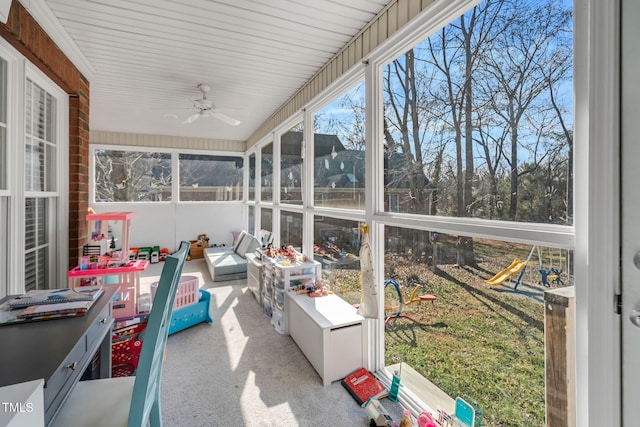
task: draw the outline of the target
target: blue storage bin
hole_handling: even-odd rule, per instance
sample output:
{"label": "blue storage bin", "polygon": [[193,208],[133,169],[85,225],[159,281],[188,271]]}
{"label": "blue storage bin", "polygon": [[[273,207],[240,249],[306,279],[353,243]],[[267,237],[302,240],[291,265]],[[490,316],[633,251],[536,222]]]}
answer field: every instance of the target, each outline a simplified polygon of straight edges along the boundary
{"label": "blue storage bin", "polygon": [[175,310],[173,311],[168,333],[170,335],[202,322],[212,323],[213,321],[209,313],[211,295],[207,292],[201,289],[199,290],[200,298],[198,303],[189,305]]}

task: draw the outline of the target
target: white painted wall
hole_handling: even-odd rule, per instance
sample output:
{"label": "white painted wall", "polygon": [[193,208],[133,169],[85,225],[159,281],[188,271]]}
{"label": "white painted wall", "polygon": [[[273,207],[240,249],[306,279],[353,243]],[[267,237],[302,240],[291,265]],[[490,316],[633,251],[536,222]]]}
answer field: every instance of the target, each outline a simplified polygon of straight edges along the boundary
{"label": "white painted wall", "polygon": [[[108,204],[95,204],[91,206],[97,213],[126,211],[137,212],[136,217],[132,220],[130,232],[130,247],[158,246],[168,248],[172,252],[176,250],[181,240],[195,240],[199,234],[205,234],[210,238],[209,243],[231,245],[233,241],[232,232],[245,229],[246,220],[244,205],[238,202],[209,203],[125,204],[112,203]],[[122,226],[118,221],[111,225],[116,239],[120,238]]]}

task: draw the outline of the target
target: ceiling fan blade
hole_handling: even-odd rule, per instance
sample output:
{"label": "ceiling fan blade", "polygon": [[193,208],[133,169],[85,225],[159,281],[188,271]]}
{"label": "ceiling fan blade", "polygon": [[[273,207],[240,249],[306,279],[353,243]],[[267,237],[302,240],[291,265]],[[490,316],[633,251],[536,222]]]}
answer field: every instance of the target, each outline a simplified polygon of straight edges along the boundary
{"label": "ceiling fan blade", "polygon": [[211,111],[210,114],[212,116],[223,121],[228,124],[232,126],[236,126],[242,123],[238,120],[226,115],[216,111]]}
{"label": "ceiling fan blade", "polygon": [[199,113],[194,114],[186,119],[186,120],[181,123],[183,124],[188,124],[192,123],[196,120],[201,116],[201,112],[197,112]]}

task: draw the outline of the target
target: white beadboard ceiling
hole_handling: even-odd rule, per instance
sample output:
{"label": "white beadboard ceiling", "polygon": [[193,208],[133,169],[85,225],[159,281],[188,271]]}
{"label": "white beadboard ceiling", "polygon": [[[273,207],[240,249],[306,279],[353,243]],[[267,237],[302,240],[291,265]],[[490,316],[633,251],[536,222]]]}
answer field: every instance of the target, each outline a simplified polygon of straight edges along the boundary
{"label": "white beadboard ceiling", "polygon": [[[91,81],[91,108],[90,125],[92,130],[154,134],[244,141],[355,35],[387,5],[389,0],[20,0]],[[212,88],[208,95],[217,108],[229,109],[223,112],[242,121],[235,127],[211,117],[200,118],[191,124],[182,124],[183,120],[195,113],[191,103],[201,95],[196,86],[205,82]]]}

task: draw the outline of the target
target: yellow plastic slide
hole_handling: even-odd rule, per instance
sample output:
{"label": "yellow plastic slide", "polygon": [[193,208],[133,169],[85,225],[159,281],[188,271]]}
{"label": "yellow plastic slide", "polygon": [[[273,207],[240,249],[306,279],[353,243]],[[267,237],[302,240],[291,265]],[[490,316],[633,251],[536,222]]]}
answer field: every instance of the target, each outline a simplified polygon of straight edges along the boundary
{"label": "yellow plastic slide", "polygon": [[523,269],[526,264],[526,262],[519,259],[515,259],[510,266],[496,274],[495,276],[490,279],[485,280],[485,283],[496,286],[502,284],[512,276],[518,273]]}

